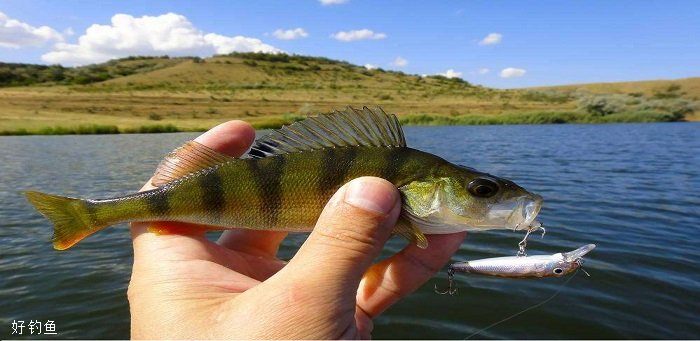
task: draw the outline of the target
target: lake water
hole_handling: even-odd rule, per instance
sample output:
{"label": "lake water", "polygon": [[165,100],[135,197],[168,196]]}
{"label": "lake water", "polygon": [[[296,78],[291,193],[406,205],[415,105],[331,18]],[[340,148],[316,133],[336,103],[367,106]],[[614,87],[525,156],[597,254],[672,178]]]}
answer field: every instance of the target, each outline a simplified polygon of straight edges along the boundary
{"label": "lake water", "polygon": [[[546,198],[540,218],[548,227],[546,237],[532,236],[528,246],[529,254],[565,252],[592,242],[599,246],[587,256],[585,266],[591,277],[579,273],[563,288],[566,279],[512,280],[457,274],[459,296],[441,296],[433,293],[433,284],[445,285],[444,271],[376,320],[374,338],[461,339],[488,325],[546,299],[561,288],[561,293],[550,302],[481,333],[477,338],[700,338],[700,124],[695,123],[649,124],[440,127],[407,127],[409,145],[490,173],[511,179]],[[51,193],[94,198],[114,196],[138,189],[165,153],[196,135],[192,134],[149,135],[0,137],[0,339],[15,338],[10,327],[13,320],[54,320],[60,338],[129,338],[129,315],[126,291],[133,259],[129,235],[124,225],[98,232],[67,252],[53,251],[50,242],[52,228],[45,219],[33,211],[18,191],[35,188]],[[452,261],[514,254],[522,232],[498,231],[471,233]],[[284,243],[280,254],[289,258],[304,237],[296,235]],[[384,253],[396,252],[405,242],[392,238]]]}

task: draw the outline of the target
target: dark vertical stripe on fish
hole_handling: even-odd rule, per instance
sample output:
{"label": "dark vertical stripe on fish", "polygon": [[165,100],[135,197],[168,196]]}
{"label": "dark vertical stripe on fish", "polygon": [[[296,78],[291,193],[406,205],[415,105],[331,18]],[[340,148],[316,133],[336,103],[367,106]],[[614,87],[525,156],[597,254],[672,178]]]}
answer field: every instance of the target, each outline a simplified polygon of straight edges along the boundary
{"label": "dark vertical stripe on fish", "polygon": [[345,179],[349,172],[352,164],[357,156],[357,148],[353,147],[339,149],[333,148],[325,148],[322,158],[320,168],[321,173],[318,188],[319,194],[324,195],[330,195],[345,182]]}
{"label": "dark vertical stripe on fish", "polygon": [[92,218],[96,217],[97,215],[97,204],[95,201],[91,200],[86,200],[83,204],[87,215]]}
{"label": "dark vertical stripe on fish", "polygon": [[199,184],[202,190],[202,196],[204,208],[213,215],[211,217],[214,221],[218,221],[223,213],[225,206],[225,198],[224,194],[223,181],[219,173],[219,167],[217,167],[201,177]]}
{"label": "dark vertical stripe on fish", "polygon": [[284,174],[286,160],[284,155],[270,156],[261,159],[248,162],[254,180],[257,186],[262,204],[261,211],[265,212],[264,215],[268,223],[269,227],[275,226],[280,216],[282,203],[282,186],[281,181]]}
{"label": "dark vertical stripe on fish", "polygon": [[167,192],[161,191],[151,191],[146,193],[144,197],[149,211],[155,217],[163,217],[168,215],[170,207],[167,198]]}
{"label": "dark vertical stripe on fish", "polygon": [[391,148],[385,152],[383,160],[384,164],[380,169],[381,173],[381,177],[393,183],[395,183],[396,178],[400,173],[405,164],[410,160],[405,153],[406,148]]}

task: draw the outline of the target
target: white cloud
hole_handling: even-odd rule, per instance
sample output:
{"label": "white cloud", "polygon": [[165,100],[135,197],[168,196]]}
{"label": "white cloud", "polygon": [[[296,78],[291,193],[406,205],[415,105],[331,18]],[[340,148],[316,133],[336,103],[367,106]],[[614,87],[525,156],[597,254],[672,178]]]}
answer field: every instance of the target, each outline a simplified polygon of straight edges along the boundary
{"label": "white cloud", "polygon": [[499,44],[502,40],[502,34],[498,33],[489,33],[487,36],[482,39],[479,43],[479,45],[492,45]]}
{"label": "white cloud", "polygon": [[364,67],[368,70],[373,70],[378,68],[378,66],[371,64],[365,64]]}
{"label": "white cloud", "polygon": [[477,70],[478,74],[483,75],[488,73],[491,71],[487,68],[481,68]]}
{"label": "white cloud", "polygon": [[51,41],[63,41],[62,35],[52,28],[47,26],[35,27],[15,19],[9,17],[0,11],[0,47],[10,48],[37,47],[41,46]]}
{"label": "white cloud", "polygon": [[391,64],[398,67],[403,67],[407,65],[408,65],[408,60],[405,59],[399,56],[394,59],[394,60]]}
{"label": "white cloud", "polygon": [[371,30],[367,29],[360,29],[362,30],[341,31],[336,33],[331,36],[337,40],[347,42],[361,40],[368,40],[366,39],[378,40],[385,39],[387,34],[381,33],[376,33]]}
{"label": "white cloud", "polygon": [[273,37],[274,35],[277,39],[284,40],[292,40],[297,39],[304,38],[308,37],[308,33],[302,28],[296,28],[294,29],[290,29],[286,30],[278,29],[273,32]]}
{"label": "white cloud", "polygon": [[204,39],[208,45],[214,48],[216,54],[225,54],[233,52],[252,52],[275,53],[279,53],[283,51],[272,46],[264,43],[259,39],[241,36],[236,36],[232,37],[211,33],[204,35]]}
{"label": "white cloud", "polygon": [[320,3],[325,6],[334,5],[338,5],[343,4],[349,2],[349,0],[319,0]]}
{"label": "white cloud", "polygon": [[505,78],[512,78],[521,77],[525,75],[527,70],[523,69],[516,68],[510,67],[507,68],[503,69],[500,73],[500,77]]}
{"label": "white cloud", "polygon": [[79,38],[77,44],[57,43],[51,52],[42,55],[42,60],[49,63],[57,63],[75,65],[94,63],[131,55],[160,55],[165,54],[173,56],[209,56],[213,54],[223,54],[233,52],[257,52],[276,53],[282,51],[257,39],[241,36],[226,36],[214,33],[205,33],[196,28],[185,16],[173,13],[168,13],[158,16],[148,16],[136,17],[126,14],[117,14],[112,17],[110,25],[93,24]]}
{"label": "white cloud", "polygon": [[455,71],[454,69],[448,69],[446,72],[442,73],[438,73],[438,75],[441,75],[448,78],[458,78],[462,76],[462,72]]}

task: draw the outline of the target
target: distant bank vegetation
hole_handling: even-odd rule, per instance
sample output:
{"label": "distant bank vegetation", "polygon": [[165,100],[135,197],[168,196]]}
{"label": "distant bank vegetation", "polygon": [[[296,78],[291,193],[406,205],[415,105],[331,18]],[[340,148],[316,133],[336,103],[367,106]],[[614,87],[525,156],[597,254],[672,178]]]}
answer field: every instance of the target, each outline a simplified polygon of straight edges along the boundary
{"label": "distant bank vegetation", "polygon": [[[93,124],[89,125],[81,125],[74,127],[66,127],[62,126],[50,127],[44,127],[37,130],[18,129],[10,131],[6,130],[0,131],[0,136],[17,135],[88,135],[111,134],[127,134],[150,133],[166,133],[192,131],[179,128],[171,124],[160,125],[156,124],[152,125],[147,125],[133,128],[121,129],[115,125],[104,125]],[[204,129],[193,130],[199,131]]]}
{"label": "distant bank vegetation", "polygon": [[108,61],[104,63],[78,67],[66,67],[59,65],[45,65],[14,63],[0,63],[0,87],[39,85],[85,85],[125,76],[152,71],[167,67],[183,60],[192,60],[194,57],[178,58],[171,58],[167,56],[154,57],[146,56],[136,56]]}
{"label": "distant bank vegetation", "polygon": [[10,63],[0,63],[0,135],[152,133],[203,130],[227,119],[245,119],[259,129],[276,128],[311,115],[348,105],[379,105],[389,112],[397,113],[403,124],[414,125],[548,124],[573,123],[668,122],[700,119],[700,78],[663,81],[587,84],[541,88],[500,90],[474,85],[460,78],[449,78],[438,75],[415,75],[378,68],[369,68],[330,58],[281,54],[233,53],[209,58],[156,56],[135,56],[87,66],[71,67]]}

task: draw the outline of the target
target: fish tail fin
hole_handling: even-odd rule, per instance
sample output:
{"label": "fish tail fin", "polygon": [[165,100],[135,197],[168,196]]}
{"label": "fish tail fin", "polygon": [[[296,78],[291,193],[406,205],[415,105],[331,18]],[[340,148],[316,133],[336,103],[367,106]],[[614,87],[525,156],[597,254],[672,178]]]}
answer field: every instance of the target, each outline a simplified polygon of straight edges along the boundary
{"label": "fish tail fin", "polygon": [[54,224],[53,245],[56,250],[64,250],[69,248],[87,236],[105,227],[95,225],[95,220],[90,217],[86,208],[86,200],[74,198],[66,197],[31,191],[28,191],[24,193],[28,200],[37,210]]}

